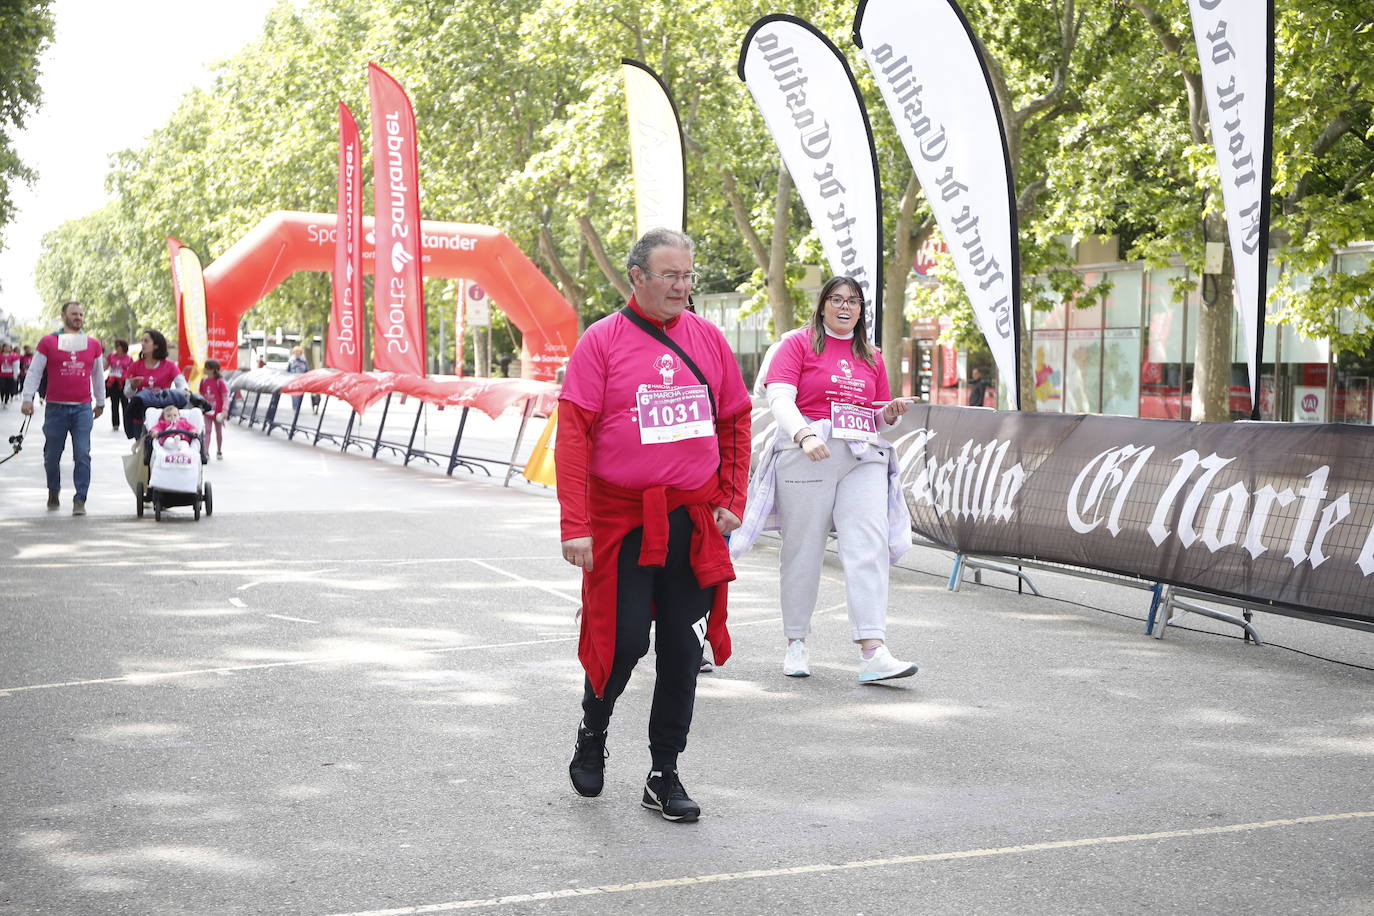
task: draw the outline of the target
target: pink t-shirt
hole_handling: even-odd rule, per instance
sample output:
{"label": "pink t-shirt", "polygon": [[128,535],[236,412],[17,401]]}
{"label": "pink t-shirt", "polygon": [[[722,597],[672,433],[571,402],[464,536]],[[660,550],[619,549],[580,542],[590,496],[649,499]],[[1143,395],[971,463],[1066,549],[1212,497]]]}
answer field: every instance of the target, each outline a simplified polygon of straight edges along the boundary
{"label": "pink t-shirt", "polygon": [[[89,403],[93,400],[92,383],[93,367],[102,356],[103,348],[99,341],[92,337],[87,336],[85,349],[80,352],[66,352],[59,349],[58,334],[48,334],[40,340],[36,350],[46,358],[45,374],[47,381],[46,397],[47,402],[68,403]],[[105,397],[102,389],[101,398]]]}
{"label": "pink t-shirt", "polygon": [[17,378],[20,372],[20,354],[14,353],[0,354],[0,376]]}
{"label": "pink t-shirt", "polygon": [[170,360],[162,360],[155,368],[149,369],[144,362],[140,360],[134,363],[128,368],[127,379],[141,379],[136,390],[161,389],[168,389],[172,388],[174,381],[180,374],[177,364]]}
{"label": "pink t-shirt", "polygon": [[[174,422],[161,419],[151,427],[150,434],[156,436],[168,430],[195,433],[196,429],[190,421],[179,416]],[[177,441],[178,437],[168,437],[167,442]],[[179,437],[183,441],[190,441],[190,437]]]}
{"label": "pink t-shirt", "polygon": [[227,385],[222,377],[218,378],[211,378],[207,377],[201,380],[200,393],[210,404],[210,413],[218,415],[223,412],[229,401]]}
{"label": "pink t-shirt", "polygon": [[811,345],[813,329],[806,327],[787,333],[771,364],[767,383],[783,383],[793,385],[798,389],[797,406],[802,415],[809,420],[830,418],[832,402],[842,402],[870,406],[876,401],[888,401],[891,395],[882,355],[875,349],[875,365],[871,366],[853,354],[852,340],[835,338],[827,334],[823,353],[816,354]]}
{"label": "pink t-shirt", "polygon": [[[700,384],[693,372],[670,349],[617,312],[591,325],[581,337],[568,364],[561,397],[598,415],[592,431],[590,473],[610,483],[635,490],[661,485],[694,490],[715,476],[721,458],[713,425],[711,435],[652,444],[641,443],[637,397],[638,391]],[[720,416],[733,416],[751,405],[736,359],[718,327],[692,313],[686,312],[665,332],[700,367],[713,393]]]}
{"label": "pink t-shirt", "polygon": [[116,352],[107,358],[108,371],[107,378],[121,381],[126,378],[133,363],[133,359],[129,355]]}

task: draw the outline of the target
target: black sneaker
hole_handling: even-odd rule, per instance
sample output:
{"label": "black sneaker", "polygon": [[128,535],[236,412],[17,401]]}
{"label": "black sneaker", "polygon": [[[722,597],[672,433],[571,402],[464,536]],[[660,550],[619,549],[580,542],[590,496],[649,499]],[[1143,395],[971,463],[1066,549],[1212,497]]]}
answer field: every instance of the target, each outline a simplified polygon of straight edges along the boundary
{"label": "black sneaker", "polygon": [[58,491],[51,491],[50,489],[46,505],[49,510],[59,508],[60,504]]}
{"label": "black sneaker", "polygon": [[569,765],[569,775],[573,787],[578,794],[584,797],[596,797],[602,792],[604,781],[604,773],[605,761],[609,756],[606,746],[607,732],[597,733],[579,724],[573,757]]}
{"label": "black sneaker", "polygon": [[659,811],[664,819],[675,822],[696,822],[702,810],[688,795],[675,770],[669,770],[657,775],[652,771],[647,778],[642,800],[642,805],[647,808]]}

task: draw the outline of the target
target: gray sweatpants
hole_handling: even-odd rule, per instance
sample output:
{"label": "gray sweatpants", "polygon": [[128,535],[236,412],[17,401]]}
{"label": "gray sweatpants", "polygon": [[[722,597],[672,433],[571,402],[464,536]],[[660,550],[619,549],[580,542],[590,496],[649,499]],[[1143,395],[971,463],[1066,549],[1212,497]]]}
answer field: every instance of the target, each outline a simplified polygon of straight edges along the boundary
{"label": "gray sweatpants", "polygon": [[848,611],[853,640],[885,638],[889,575],[889,554],[887,542],[887,487],[888,465],[885,449],[870,447],[857,459],[843,440],[829,440],[830,458],[814,463],[798,448],[788,448],[778,455],[776,503],[782,535],[780,587],[785,636],[789,639],[806,638],[818,596],[820,575],[828,535],[833,527],[837,534],[839,556],[844,570]]}

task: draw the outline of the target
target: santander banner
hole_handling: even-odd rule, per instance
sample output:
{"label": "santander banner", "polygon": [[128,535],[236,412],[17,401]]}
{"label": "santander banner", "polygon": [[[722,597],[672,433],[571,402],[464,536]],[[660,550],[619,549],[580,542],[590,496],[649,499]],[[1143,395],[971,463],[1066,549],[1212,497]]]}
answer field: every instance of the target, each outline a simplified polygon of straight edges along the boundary
{"label": "santander banner", "polygon": [[1246,340],[1252,407],[1258,404],[1259,389],[1257,376],[1262,358],[1266,309],[1272,156],[1274,11],[1272,0],[1188,0],[1221,182],[1234,270],[1236,306],[1241,315]]}
{"label": "santander banner", "polygon": [[374,369],[425,376],[427,350],[421,262],[421,243],[416,130],[413,108],[403,88],[387,73],[374,64],[368,64],[374,167],[375,222]]}
{"label": "santander banner", "polygon": [[1019,406],[1020,278],[1018,234],[1012,173],[1001,119],[975,36],[955,0],[860,0],[852,34],[872,72],[940,228],[1013,405]]}
{"label": "santander banner", "polygon": [[208,357],[208,339],[205,289],[200,261],[195,252],[181,244],[176,238],[168,236],[167,241],[171,269],[178,330],[177,364],[193,389],[197,390],[205,361]]}
{"label": "santander banner", "polygon": [[349,372],[361,372],[363,365],[362,337],[363,331],[362,206],[363,177],[361,145],[357,123],[347,106],[340,101],[338,114],[340,129],[337,218],[332,285],[332,306],[325,358],[326,366]]}
{"label": "santander banner", "polygon": [[854,278],[864,295],[868,334],[872,340],[880,332],[883,288],[882,223],[879,177],[870,125],[859,91],[844,55],[810,23],[792,16],[777,14],[760,18],[745,35],[737,71],[753,96],[804,203],[833,273]]}

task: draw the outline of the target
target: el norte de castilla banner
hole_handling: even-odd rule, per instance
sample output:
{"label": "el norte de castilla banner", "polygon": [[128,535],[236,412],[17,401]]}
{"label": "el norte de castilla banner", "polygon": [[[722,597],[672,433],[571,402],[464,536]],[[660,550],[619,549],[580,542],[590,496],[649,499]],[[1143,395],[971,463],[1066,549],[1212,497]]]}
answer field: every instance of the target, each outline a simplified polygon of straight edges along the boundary
{"label": "el norte de castilla banner", "polygon": [[[1110,416],[1012,412],[916,405],[883,437],[895,447],[902,490],[918,535],[950,551],[1060,563],[1168,583],[1250,601],[1365,622],[1374,620],[1374,429],[1346,424],[1198,424]],[[777,425],[764,405],[754,409],[754,454],[771,442]]]}
{"label": "el norte de castilla banner", "polygon": [[1020,269],[1013,175],[1002,121],[977,43],[963,13],[953,0],[861,0],[855,17],[854,36],[875,79],[938,224],[978,322],[996,362],[1011,404],[1019,407]]}
{"label": "el norte de castilla banner", "polygon": [[1273,0],[1188,0],[1221,185],[1234,270],[1237,309],[1245,335],[1252,410],[1258,402],[1258,371],[1263,359],[1264,320],[1266,312],[1272,158],[1273,82]]}
{"label": "el norte de castilla banner", "polygon": [[870,123],[854,77],[843,54],[812,24],[790,15],[769,15],[755,22],[744,39],[737,70],[754,98],[811,219],[833,274],[853,277],[863,293],[869,338],[880,341],[883,285],[882,218],[879,174]]}

